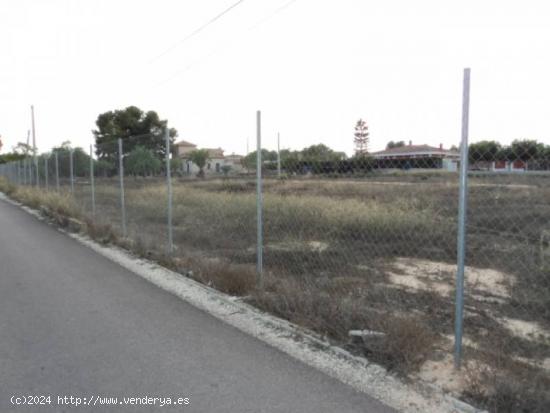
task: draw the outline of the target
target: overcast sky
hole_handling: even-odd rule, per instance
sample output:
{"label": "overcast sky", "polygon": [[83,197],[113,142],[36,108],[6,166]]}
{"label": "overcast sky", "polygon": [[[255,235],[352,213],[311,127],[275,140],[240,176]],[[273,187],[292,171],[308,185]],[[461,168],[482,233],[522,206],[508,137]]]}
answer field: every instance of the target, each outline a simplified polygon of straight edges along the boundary
{"label": "overcast sky", "polygon": [[30,126],[30,104],[35,105],[38,148],[43,151],[66,140],[87,148],[93,141],[92,133],[98,113],[133,105],[155,111],[179,131],[179,139],[244,154],[248,137],[251,150],[255,144],[255,110],[262,110],[264,147],[276,148],[276,132],[281,132],[281,146],[296,149],[320,142],[351,154],[353,150],[353,125],[359,117],[369,124],[372,151],[384,148],[388,140],[402,140],[448,147],[459,141],[463,67],[472,68],[470,140],[493,139],[506,143],[516,138],[533,138],[550,144],[550,6],[544,1],[497,1],[487,0],[437,1],[297,0],[278,12],[290,0],[247,0],[193,38],[180,42],[190,33],[237,0],[0,0],[0,130],[5,152],[24,139]]}

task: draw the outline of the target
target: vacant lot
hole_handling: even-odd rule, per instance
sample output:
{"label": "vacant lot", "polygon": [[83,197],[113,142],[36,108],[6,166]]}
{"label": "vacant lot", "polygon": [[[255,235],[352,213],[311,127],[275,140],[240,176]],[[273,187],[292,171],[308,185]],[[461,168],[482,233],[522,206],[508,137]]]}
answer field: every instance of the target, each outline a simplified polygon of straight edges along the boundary
{"label": "vacant lot", "polygon": [[[256,197],[253,179],[174,180],[173,214],[175,251],[174,258],[166,257],[166,189],[163,179],[125,178],[125,198],[129,244],[139,253],[165,260],[179,271],[230,293],[245,296],[253,304],[312,329],[352,351],[363,354],[402,374],[419,376],[496,411],[550,411],[550,193],[550,177],[525,175],[483,175],[470,178],[467,247],[465,327],[465,370],[459,375],[452,372],[452,340],[454,317],[454,279],[456,272],[458,181],[456,174],[400,174],[361,179],[314,179],[265,180],[264,185],[264,265],[266,273],[266,290],[255,291],[256,233]],[[96,187],[96,223],[109,225],[120,236],[121,211],[117,178],[98,180]],[[76,184],[76,200],[89,216],[91,199],[89,183],[81,181]],[[378,333],[361,340],[350,340],[348,330],[370,330]]]}

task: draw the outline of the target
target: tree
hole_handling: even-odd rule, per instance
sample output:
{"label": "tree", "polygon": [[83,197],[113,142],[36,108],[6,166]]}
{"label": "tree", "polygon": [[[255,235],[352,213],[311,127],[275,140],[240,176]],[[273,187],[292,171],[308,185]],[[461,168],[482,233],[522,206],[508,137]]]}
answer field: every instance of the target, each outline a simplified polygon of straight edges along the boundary
{"label": "tree", "polygon": [[73,170],[74,176],[79,176],[83,177],[89,175],[90,161],[90,157],[81,147],[72,148],[70,141],[64,141],[61,146],[53,148],[52,153],[57,153],[58,159],[59,173],[60,177],[70,177],[70,153],[73,152]]}
{"label": "tree", "polygon": [[386,149],[391,149],[399,147],[401,147],[405,146],[405,142],[403,141],[398,141],[394,142],[393,140],[391,141],[389,141],[386,146]]}
{"label": "tree", "polygon": [[197,175],[199,177],[204,177],[204,168],[208,159],[209,159],[209,154],[208,150],[204,149],[198,149],[200,150],[195,150],[189,153],[189,158],[199,169],[199,171]]}
{"label": "tree", "polygon": [[8,153],[0,155],[0,164],[7,163],[15,161],[19,161],[23,159],[24,159],[24,155],[14,152],[10,153]]}
{"label": "tree", "polygon": [[99,176],[108,177],[106,176],[114,175],[116,172],[116,168],[113,162],[110,161],[106,159],[99,159],[94,162],[94,175]]}
{"label": "tree", "polygon": [[170,169],[173,174],[178,175],[182,175],[183,173],[183,160],[179,157],[177,155],[173,155],[171,159],[170,160]]}
{"label": "tree", "polygon": [[342,160],[343,155],[339,152],[336,152],[330,148],[323,144],[317,144],[303,149],[301,152],[301,156],[302,160],[310,162],[322,162],[335,161]]}
{"label": "tree", "polygon": [[540,143],[535,140],[514,140],[510,147],[509,160],[520,160],[525,162],[538,159],[540,157],[542,157],[545,151],[544,145]]}
{"label": "tree", "polygon": [[[274,168],[276,167],[277,155],[277,151],[270,151],[266,149],[262,149],[261,152],[262,160],[262,164],[265,168],[266,163],[270,164]],[[257,157],[257,151],[254,151],[247,154],[241,161],[243,166],[248,169],[256,169]]]}
{"label": "tree", "polygon": [[[162,159],[165,157],[166,145],[163,131],[167,124],[167,120],[161,120],[155,111],[151,111],[145,112],[134,106],[130,106],[122,110],[109,111],[99,115],[96,122],[97,129],[92,131],[95,137],[96,143],[96,153],[99,158],[107,158],[112,160],[116,159],[118,152],[118,148],[117,141],[120,137],[123,141],[123,154],[128,154],[137,146],[141,146],[153,152],[157,158]],[[170,142],[171,146],[177,134],[176,129],[172,128],[169,130]]]}
{"label": "tree", "polygon": [[468,148],[469,156],[469,161],[471,162],[486,161],[491,162],[497,160],[502,150],[500,143],[493,141],[482,141],[470,144]]}
{"label": "tree", "polygon": [[289,173],[297,172],[299,168],[299,165],[301,154],[299,151],[292,151],[285,149],[280,151],[281,165],[282,169]]}
{"label": "tree", "polygon": [[231,165],[222,165],[221,168],[222,173],[226,176],[228,175],[232,168]]}
{"label": "tree", "polygon": [[161,170],[162,164],[160,160],[152,151],[141,146],[136,146],[127,156],[125,159],[125,167],[129,174],[140,176],[145,176],[157,174]]}
{"label": "tree", "polygon": [[30,156],[34,155],[34,150],[32,146],[26,143],[20,142],[19,141],[15,147],[13,147],[13,152],[17,154],[20,154],[26,156]]}
{"label": "tree", "polygon": [[367,155],[368,151],[369,136],[368,127],[365,121],[359,118],[355,126],[354,140],[355,148],[356,155]]}

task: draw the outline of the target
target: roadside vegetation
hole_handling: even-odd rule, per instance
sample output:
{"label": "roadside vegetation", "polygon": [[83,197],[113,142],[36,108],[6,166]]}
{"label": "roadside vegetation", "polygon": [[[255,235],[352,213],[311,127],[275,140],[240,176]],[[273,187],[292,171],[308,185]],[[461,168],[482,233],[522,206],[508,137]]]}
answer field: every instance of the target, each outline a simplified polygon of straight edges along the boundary
{"label": "roadside vegetation", "polygon": [[[492,412],[550,412],[550,176],[474,176],[470,179],[465,320],[465,368],[460,376],[452,372],[452,345],[456,259],[457,175],[434,172],[424,173],[402,173],[375,175],[365,180],[343,179],[266,179],[264,186],[264,250],[265,288],[261,291],[255,288],[256,207],[254,182],[247,179],[178,180],[174,182],[173,214],[175,252],[168,256],[166,242],[166,191],[163,183],[151,178],[126,179],[127,238],[121,238],[118,180],[100,178],[96,183],[96,216],[92,220],[90,187],[83,181],[76,185],[76,194],[39,191],[26,187],[15,188],[0,180],[0,190],[23,203],[41,209],[61,225],[71,225],[60,217],[74,217],[83,223],[82,230],[100,242],[115,243],[231,295],[237,295],[253,305],[312,330],[336,344],[379,363],[398,374],[430,381]],[[350,330],[367,331],[363,337],[349,337]]]}

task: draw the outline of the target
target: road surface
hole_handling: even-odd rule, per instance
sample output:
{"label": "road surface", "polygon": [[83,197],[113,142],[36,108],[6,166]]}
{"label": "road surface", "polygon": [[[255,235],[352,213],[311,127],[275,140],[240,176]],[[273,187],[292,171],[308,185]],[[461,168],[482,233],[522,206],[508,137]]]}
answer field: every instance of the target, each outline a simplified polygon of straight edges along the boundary
{"label": "road surface", "polygon": [[[74,411],[81,412],[115,411],[142,412],[150,411],[217,412],[340,412],[393,412],[393,410],[310,367],[214,318],[151,284],[29,215],[17,207],[0,200],[0,412]],[[176,407],[156,404],[124,405],[124,397],[139,397],[142,403],[153,403],[152,397],[168,398],[181,404]],[[46,403],[41,405],[13,406],[12,401],[32,401]],[[109,401],[117,406],[99,407],[104,397],[118,397]],[[49,404],[45,398],[28,399],[32,396],[51,396]],[[87,403],[96,403],[95,407],[83,405]]]}

